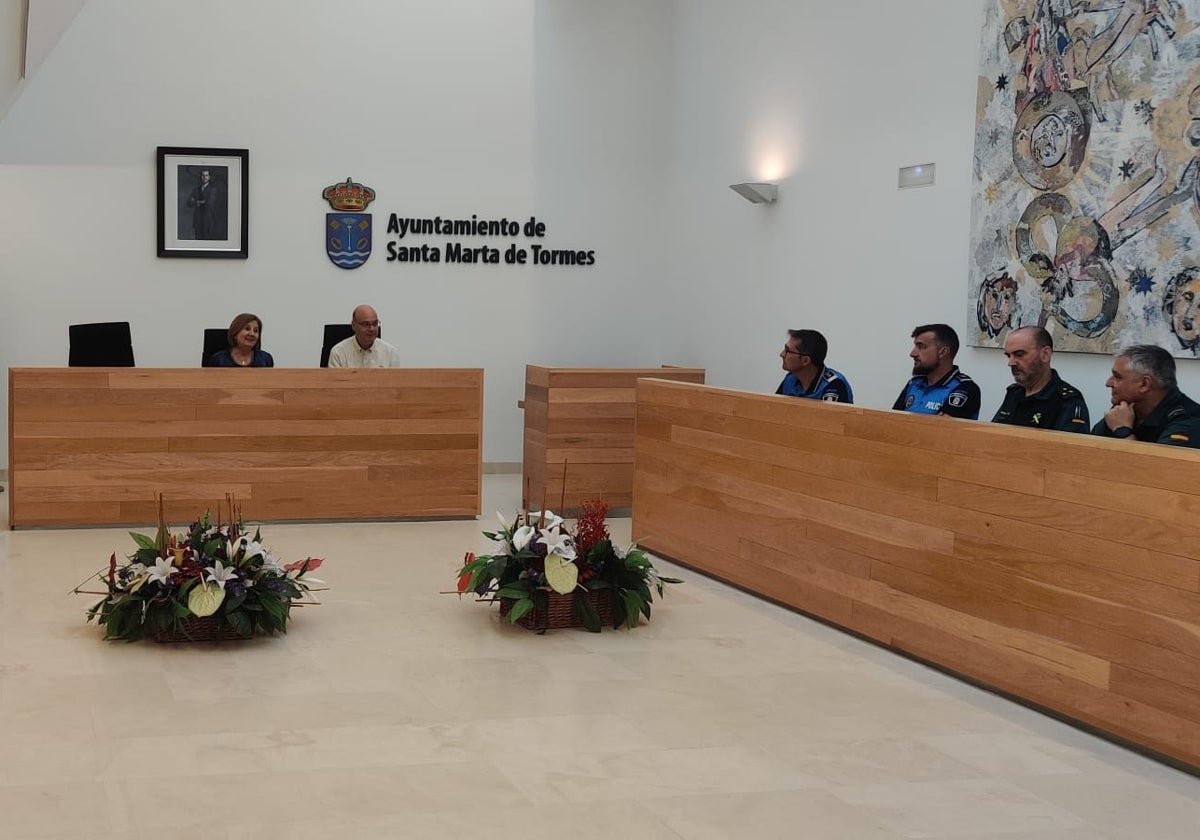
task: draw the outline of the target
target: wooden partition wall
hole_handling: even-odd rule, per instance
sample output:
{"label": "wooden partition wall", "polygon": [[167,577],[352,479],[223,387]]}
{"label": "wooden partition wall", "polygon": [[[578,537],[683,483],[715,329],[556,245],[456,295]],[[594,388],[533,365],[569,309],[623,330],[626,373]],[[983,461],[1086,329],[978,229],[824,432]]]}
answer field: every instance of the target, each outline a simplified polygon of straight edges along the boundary
{"label": "wooden partition wall", "polygon": [[615,508],[628,508],[632,503],[636,385],[638,378],[651,377],[702,384],[706,375],[703,369],[673,367],[604,369],[552,368],[529,365],[526,370],[524,409],[523,504],[526,509],[539,508],[543,503],[557,511],[562,506],[567,516],[577,514],[583,501],[600,498]]}
{"label": "wooden partition wall", "polygon": [[479,369],[236,369],[28,368],[9,370],[9,526],[146,524],[155,521],[155,493],[163,492],[168,520],[185,523],[232,492],[248,520],[317,520],[479,515],[481,500],[483,371]]}
{"label": "wooden partition wall", "polygon": [[638,386],[633,537],[658,553],[1174,759],[1200,770],[1200,452],[1177,448],[644,380]]}

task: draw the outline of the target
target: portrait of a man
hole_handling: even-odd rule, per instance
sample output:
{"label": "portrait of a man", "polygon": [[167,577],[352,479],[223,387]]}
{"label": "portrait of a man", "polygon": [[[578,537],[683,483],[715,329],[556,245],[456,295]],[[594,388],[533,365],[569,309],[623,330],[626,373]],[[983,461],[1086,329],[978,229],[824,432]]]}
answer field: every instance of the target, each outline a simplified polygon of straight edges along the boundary
{"label": "portrait of a man", "polygon": [[228,167],[203,165],[199,166],[179,166],[178,171],[178,195],[181,201],[178,216],[178,238],[182,240],[224,240],[228,238],[228,212],[227,201]]}

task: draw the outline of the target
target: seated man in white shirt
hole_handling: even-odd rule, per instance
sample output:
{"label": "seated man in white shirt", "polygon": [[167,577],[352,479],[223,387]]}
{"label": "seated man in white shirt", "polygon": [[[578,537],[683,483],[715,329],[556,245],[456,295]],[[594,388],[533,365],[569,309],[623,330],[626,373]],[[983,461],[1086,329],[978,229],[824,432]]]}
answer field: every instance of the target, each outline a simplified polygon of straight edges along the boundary
{"label": "seated man in white shirt", "polygon": [[338,343],[331,349],[328,362],[329,368],[379,368],[400,366],[399,354],[395,347],[379,338],[380,322],[376,310],[368,305],[360,305],[354,309],[351,322],[354,335]]}

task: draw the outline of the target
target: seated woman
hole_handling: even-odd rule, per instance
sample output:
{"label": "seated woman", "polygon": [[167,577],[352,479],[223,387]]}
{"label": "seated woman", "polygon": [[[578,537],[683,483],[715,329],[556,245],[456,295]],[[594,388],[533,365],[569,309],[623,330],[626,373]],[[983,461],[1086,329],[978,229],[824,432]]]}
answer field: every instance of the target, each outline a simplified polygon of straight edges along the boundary
{"label": "seated woman", "polygon": [[216,352],[211,358],[211,366],[220,367],[274,367],[274,362],[270,354],[258,348],[261,335],[262,323],[258,316],[250,313],[242,313],[235,317],[231,323],[228,332],[229,349]]}

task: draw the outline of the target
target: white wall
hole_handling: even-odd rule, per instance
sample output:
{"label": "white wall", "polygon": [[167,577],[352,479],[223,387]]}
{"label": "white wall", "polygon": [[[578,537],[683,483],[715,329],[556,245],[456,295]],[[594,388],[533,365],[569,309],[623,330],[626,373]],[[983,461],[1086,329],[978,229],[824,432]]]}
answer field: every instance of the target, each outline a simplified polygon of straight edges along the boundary
{"label": "white wall", "polygon": [[[19,97],[27,80],[33,77],[48,54],[52,51],[58,40],[87,0],[0,0],[0,121]],[[24,75],[20,72],[24,48]],[[23,20],[28,2],[28,22]]]}
{"label": "white wall", "polygon": [[23,0],[0,0],[0,120],[18,95],[21,78],[21,67],[24,6]]}
{"label": "white wall", "polygon": [[[354,303],[372,302],[380,312],[386,336],[413,366],[486,366],[485,460],[520,461],[520,411],[525,364],[630,363],[642,357],[619,330],[611,347],[596,349],[587,318],[620,310],[639,258],[644,217],[627,213],[629,182],[641,182],[651,160],[660,169],[668,124],[646,119],[665,95],[666,82],[631,97],[625,112],[643,142],[601,144],[592,133],[603,127],[625,136],[609,107],[594,109],[595,99],[621,106],[622,85],[643,75],[638,63],[659,61],[669,15],[648,18],[657,31],[626,36],[647,17],[633,0],[590,11],[587,3],[350,0],[333,5],[315,0],[264,3],[212,0],[201,7],[144,0],[110,0],[86,5],[0,128],[0,191],[23,199],[0,208],[1,303],[6,314],[0,354],[5,366],[65,364],[67,323],[97,320],[131,320],[138,366],[196,366],[203,328],[226,325],[238,311],[254,311],[264,319],[264,344],[280,366],[316,366],[322,323],[346,320]],[[154,149],[158,144],[250,148],[251,223],[249,261],[155,258]],[[390,211],[408,215],[541,217],[548,224],[547,246],[596,248],[599,261],[592,269],[411,265],[385,262],[383,226]],[[333,266],[322,251],[323,187],[349,175],[375,188],[376,252],[364,267],[348,273]],[[574,78],[604,59],[605,43],[587,34],[593,24],[604,24],[623,56],[617,72],[586,78],[586,94],[559,83],[557,62]],[[579,49],[538,54],[534,29],[576,40]],[[591,160],[583,152],[600,148],[604,157]],[[575,305],[590,297],[601,306]]]}
{"label": "white wall", "polygon": [[537,290],[543,313],[529,362],[554,366],[657,366],[662,363],[685,364],[692,361],[663,354],[664,338],[677,328],[665,317],[670,263],[666,247],[672,222],[669,212],[672,111],[675,84],[673,50],[674,4],[664,0],[539,0],[535,31],[536,203],[562,229],[576,231],[581,241],[597,248],[598,272],[571,272]]}
{"label": "white wall", "polygon": [[[830,363],[851,378],[859,404],[889,407],[910,374],[910,330],[919,323],[947,322],[964,334],[970,307],[966,286],[973,137],[982,0],[876,0],[872,2],[822,2],[690,0],[677,6],[674,218],[676,222],[672,284],[691,304],[685,311],[694,331],[674,330],[675,355],[709,367],[711,384],[757,391],[773,390],[782,376],[777,356],[789,328],[817,328],[831,340]],[[1104,384],[1110,357],[1059,353],[1054,362],[1063,376],[1084,391],[1095,419],[1110,405]],[[967,348],[959,355],[959,365],[981,383],[985,420],[994,413],[1010,380],[1001,351]],[[726,188],[728,183],[771,177],[780,169],[778,205],[752,206]],[[906,191],[896,189],[898,167],[936,161],[937,186]],[[1191,361],[1179,362],[1183,390],[1200,395],[1200,368]]]}

